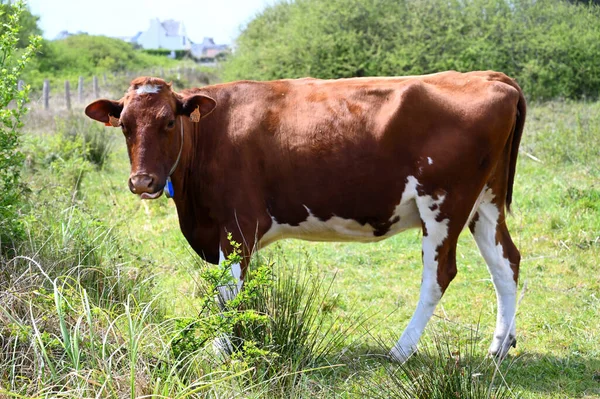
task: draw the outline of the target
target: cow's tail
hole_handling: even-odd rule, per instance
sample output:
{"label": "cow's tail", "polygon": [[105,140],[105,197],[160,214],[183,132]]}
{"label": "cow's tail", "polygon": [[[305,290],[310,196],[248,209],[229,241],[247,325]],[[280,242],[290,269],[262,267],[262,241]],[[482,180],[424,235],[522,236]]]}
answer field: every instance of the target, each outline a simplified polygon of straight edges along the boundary
{"label": "cow's tail", "polygon": [[513,85],[519,92],[519,98],[516,111],[516,118],[513,131],[507,143],[508,155],[508,174],[506,195],[505,202],[506,210],[510,213],[510,207],[512,200],[513,187],[516,171],[516,167],[519,147],[526,118],[526,102],[522,90],[515,82]]}

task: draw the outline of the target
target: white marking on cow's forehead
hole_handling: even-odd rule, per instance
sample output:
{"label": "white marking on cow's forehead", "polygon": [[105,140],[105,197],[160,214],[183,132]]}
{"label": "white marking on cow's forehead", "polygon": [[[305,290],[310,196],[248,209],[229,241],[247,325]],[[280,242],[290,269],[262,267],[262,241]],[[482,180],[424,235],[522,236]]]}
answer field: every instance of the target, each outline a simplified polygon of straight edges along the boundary
{"label": "white marking on cow's forehead", "polygon": [[433,163],[433,161],[431,157],[427,157],[428,163],[430,165],[434,164]]}
{"label": "white marking on cow's forehead", "polygon": [[146,84],[139,86],[136,90],[136,94],[140,95],[141,94],[155,94],[159,92],[162,86],[160,85]]}

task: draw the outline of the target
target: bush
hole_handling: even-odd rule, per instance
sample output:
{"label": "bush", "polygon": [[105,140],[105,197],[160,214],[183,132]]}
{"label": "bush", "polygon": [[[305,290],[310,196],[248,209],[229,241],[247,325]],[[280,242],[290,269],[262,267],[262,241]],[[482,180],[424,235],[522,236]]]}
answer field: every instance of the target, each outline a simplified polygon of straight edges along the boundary
{"label": "bush", "polygon": [[93,71],[122,72],[133,69],[138,69],[158,65],[169,65],[173,62],[164,57],[154,57],[134,49],[133,45],[122,40],[108,37],[81,34],[71,36],[65,39],[47,43],[47,52],[39,55],[37,59],[39,71],[43,73],[67,72],[82,73]]}
{"label": "bush", "polygon": [[[114,135],[108,133],[103,125],[91,120],[85,116],[71,114],[65,118],[61,117],[56,119],[56,134],[59,140],[63,140],[65,145],[69,142],[81,144],[81,151],[78,155],[99,169],[103,168],[108,156],[115,146]],[[63,144],[62,148],[66,147]]]}
{"label": "bush", "polygon": [[320,78],[390,75],[418,75],[452,69],[461,71],[494,69],[504,72],[517,79],[531,99],[597,97],[600,90],[600,71],[596,64],[600,56],[600,6],[573,4],[559,0],[522,0],[514,2],[506,0],[433,0],[429,1],[389,0],[297,0],[292,2],[281,2],[269,7],[249,24],[237,40],[237,49],[225,66],[224,73],[226,80],[243,79],[264,80],[310,76]]}
{"label": "bush", "polygon": [[21,232],[19,217],[23,187],[20,177],[23,156],[19,149],[20,134],[19,130],[22,126],[21,119],[26,111],[25,105],[28,100],[29,87],[25,87],[22,91],[18,91],[18,81],[24,69],[38,45],[40,37],[32,37],[30,43],[26,49],[17,53],[16,46],[19,40],[19,33],[21,29],[20,17],[24,11],[24,7],[21,1],[7,7],[3,6],[0,12],[0,17],[7,20],[0,32],[0,157],[0,220],[0,253],[2,248],[8,246],[11,242],[20,238]]}
{"label": "bush", "polygon": [[53,86],[61,87],[65,79],[69,79],[74,88],[79,76],[89,77],[95,75],[122,73],[129,71],[138,71],[149,68],[176,66],[177,62],[166,57],[148,54],[140,50],[136,50],[133,45],[122,40],[108,37],[82,34],[71,36],[63,40],[49,41],[44,41],[40,51],[31,66],[27,71],[24,79],[34,87],[40,90],[44,79],[50,79]]}
{"label": "bush", "polygon": [[[156,56],[168,57],[172,55],[173,50],[163,49],[147,49],[143,50],[144,53]],[[187,58],[191,58],[191,54],[189,50],[176,50],[174,51],[175,55],[175,59],[179,60],[182,59]]]}

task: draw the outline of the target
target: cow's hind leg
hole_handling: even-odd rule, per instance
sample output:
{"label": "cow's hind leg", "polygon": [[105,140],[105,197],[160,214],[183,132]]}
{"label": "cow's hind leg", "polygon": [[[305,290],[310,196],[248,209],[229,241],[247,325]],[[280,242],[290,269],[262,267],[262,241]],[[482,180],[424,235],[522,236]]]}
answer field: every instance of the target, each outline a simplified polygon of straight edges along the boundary
{"label": "cow's hind leg", "polygon": [[458,224],[465,225],[467,215],[457,220],[443,219],[439,221],[439,213],[444,197],[433,199],[427,195],[416,199],[423,226],[422,254],[423,262],[423,270],[419,301],[416,309],[408,325],[397,343],[389,354],[395,361],[404,362],[416,351],[418,342],[437,305],[446,289],[456,274],[456,244],[461,228],[457,228]]}
{"label": "cow's hind leg", "polygon": [[520,258],[520,253],[512,241],[505,222],[504,205],[494,203],[494,193],[488,188],[486,194],[476,213],[474,218],[469,227],[486,262],[494,285],[497,297],[497,322],[493,340],[488,352],[494,356],[504,357],[512,346],[516,346],[515,323],[517,286]]}

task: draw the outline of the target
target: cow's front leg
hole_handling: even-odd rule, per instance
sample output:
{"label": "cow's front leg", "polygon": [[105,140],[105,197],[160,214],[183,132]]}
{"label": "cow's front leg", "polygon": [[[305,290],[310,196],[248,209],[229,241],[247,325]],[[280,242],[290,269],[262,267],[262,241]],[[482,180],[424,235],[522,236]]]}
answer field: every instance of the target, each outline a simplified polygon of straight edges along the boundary
{"label": "cow's front leg", "polygon": [[[241,237],[239,241],[230,234],[225,233],[221,235],[219,251],[219,266],[223,273],[228,274],[221,280],[228,280],[226,284],[217,286],[217,293],[215,299],[222,312],[234,310],[228,307],[229,302],[236,298],[243,287],[245,274],[250,255],[243,242]],[[216,352],[220,354],[230,354],[234,351],[230,336],[226,334],[222,334],[213,341],[213,346]]]}
{"label": "cow's front leg", "polygon": [[[226,309],[227,303],[236,297],[240,291],[243,285],[242,272],[242,266],[241,262],[229,261],[230,252],[229,251],[227,257],[226,256],[222,248],[219,248],[219,268],[230,277],[230,281],[223,285],[219,285],[217,288],[217,294],[216,299],[222,311]],[[226,263],[230,263],[227,265],[227,269],[225,271]]]}

